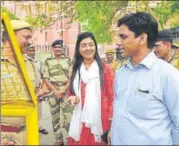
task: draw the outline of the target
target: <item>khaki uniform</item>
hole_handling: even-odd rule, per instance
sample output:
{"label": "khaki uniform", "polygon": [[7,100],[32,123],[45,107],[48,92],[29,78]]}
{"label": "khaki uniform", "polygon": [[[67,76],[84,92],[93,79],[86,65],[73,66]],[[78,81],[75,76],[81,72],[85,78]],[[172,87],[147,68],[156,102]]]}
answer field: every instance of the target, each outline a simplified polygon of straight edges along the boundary
{"label": "khaki uniform", "polygon": [[40,60],[35,60],[35,62],[37,69],[38,73],[40,76],[40,87],[42,83],[42,81],[44,70],[44,66]]}
{"label": "khaki uniform", "polygon": [[[27,91],[26,93],[25,85],[20,77],[20,74],[18,69],[16,65],[10,62],[6,59],[1,59],[1,76],[2,74],[1,81],[2,85],[1,90],[2,99],[1,100],[1,104],[7,104],[13,100],[17,101],[18,100],[31,100],[30,96],[29,98]],[[7,126],[19,126],[23,128],[18,132],[1,132],[1,139],[5,139],[9,141],[13,141],[15,144],[22,145],[26,145],[26,139],[25,122],[25,118],[23,117],[2,117],[1,120],[1,124]],[[28,60],[28,59],[25,55],[23,56],[25,64],[27,68],[27,72],[33,85],[34,89],[39,85],[38,75],[35,69],[34,63]]]}
{"label": "khaki uniform", "polygon": [[178,69],[179,69],[179,50],[178,53],[175,49],[174,52],[174,53],[170,61],[168,62],[171,64]]}
{"label": "khaki uniform", "polygon": [[[24,59],[27,69],[28,74],[32,83],[33,83],[33,86],[35,86],[34,90],[38,88],[40,88],[41,82],[41,73],[38,67],[41,67],[37,65],[39,65],[39,62],[35,60],[34,60],[28,56],[26,55],[24,55]],[[42,109],[42,103],[40,102],[38,102],[38,118],[39,130],[43,129],[41,125]]]}
{"label": "khaki uniform", "polygon": [[[71,117],[73,108],[70,104],[67,103],[67,98],[63,97],[63,99],[57,99],[54,94],[49,97],[49,103],[51,111],[52,119],[53,130],[55,135],[56,141],[57,142],[61,142],[63,139],[63,141],[66,146],[67,142],[68,134]],[[65,86],[69,79],[70,61],[68,58],[62,58],[60,61],[55,58],[50,58],[45,61],[45,67],[44,76],[43,74],[44,79],[48,79],[51,84],[59,91],[62,93],[65,93]]]}
{"label": "khaki uniform", "polygon": [[118,64],[117,68],[115,69],[117,70],[127,63],[128,61],[128,59],[119,59],[121,60],[117,60]]}
{"label": "khaki uniform", "polygon": [[24,61],[27,69],[27,73],[33,85],[34,89],[35,91],[35,89],[40,87],[40,84],[41,80],[40,75],[37,68],[36,63],[36,62],[31,59],[25,54],[24,56],[23,54]]}
{"label": "khaki uniform", "polygon": [[126,59],[123,59],[119,60],[113,60],[112,63],[107,63],[110,64],[114,71],[116,71],[122,66],[125,64],[126,64],[127,60]]}
{"label": "khaki uniform", "polygon": [[[11,101],[12,100],[31,100],[30,96],[29,98],[28,96],[25,87],[25,85],[22,79],[21,79],[19,71],[16,65],[10,62],[6,59],[1,59],[1,85],[2,83],[1,90],[1,102],[7,102],[7,103]],[[28,98],[23,98],[26,97]]]}
{"label": "khaki uniform", "polygon": [[[26,100],[24,101],[31,100],[27,93],[23,82],[21,78],[20,79],[20,74],[18,69],[16,65],[10,62],[6,59],[1,59],[1,104],[7,104],[14,100],[14,101],[21,100],[19,101]],[[5,132],[1,131],[1,140],[2,142],[4,138],[7,141],[13,142],[14,144],[21,145],[26,145],[26,133],[25,129],[21,128],[23,129],[18,132]],[[1,125],[10,126],[17,126],[24,127],[25,123],[25,118],[23,117],[3,117],[5,116],[1,117]]]}
{"label": "khaki uniform", "polygon": [[[17,65],[11,62],[6,59],[1,59],[1,76],[2,74],[1,81],[1,104],[8,104],[12,102],[13,101],[27,101],[31,100],[28,93],[27,92],[25,87],[24,81],[21,77],[21,73],[20,73]],[[24,128],[25,126],[25,118],[23,117],[10,117],[5,116],[1,117],[1,143],[4,144],[3,142],[11,142],[7,144],[9,145],[26,145],[26,132]],[[11,20],[10,23],[11,27],[12,26],[13,31],[21,29],[28,28],[32,30],[32,25],[31,25],[27,22],[19,20]],[[13,50],[9,45],[10,44],[8,40],[7,38],[3,43],[3,48],[6,49],[11,49],[4,52],[8,53],[8,58],[13,58],[12,60],[14,60]],[[36,85],[35,80],[36,80],[34,76],[33,69],[32,70],[32,72],[29,72],[29,77],[30,77],[34,87],[34,89]],[[27,64],[27,69],[32,68],[30,64],[29,62],[24,60],[28,65]],[[4,57],[3,53],[2,53],[0,58]],[[12,132],[14,127],[16,132]],[[2,30],[5,31],[7,30]]]}

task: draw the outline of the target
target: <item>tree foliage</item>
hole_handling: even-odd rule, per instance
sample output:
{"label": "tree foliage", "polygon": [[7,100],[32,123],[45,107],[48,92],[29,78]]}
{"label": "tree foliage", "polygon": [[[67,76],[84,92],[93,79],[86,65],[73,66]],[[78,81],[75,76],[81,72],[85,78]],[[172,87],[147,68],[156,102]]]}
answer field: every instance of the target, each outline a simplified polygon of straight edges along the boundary
{"label": "tree foliage", "polygon": [[76,14],[75,19],[79,21],[84,31],[89,31],[93,32],[98,42],[103,43],[108,43],[112,41],[110,29],[112,25],[112,24],[115,14],[119,9],[120,8],[125,7],[127,3],[127,1],[78,1],[75,6],[76,6]]}
{"label": "tree foliage", "polygon": [[[160,28],[170,27],[174,27],[179,25],[179,1],[158,1],[157,5],[153,7],[151,4],[154,3],[150,0],[140,1],[139,0],[133,1],[125,0],[117,1],[111,1],[105,0],[101,1],[91,0],[87,0],[85,1],[27,1],[14,1],[17,5],[17,10],[19,9],[25,12],[25,17],[23,18],[33,25],[33,26],[42,30],[46,29],[55,23],[55,22],[64,18],[68,18],[70,24],[75,21],[80,23],[82,27],[81,27],[83,31],[89,31],[93,32],[96,38],[99,43],[108,43],[112,42],[112,37],[114,33],[113,27],[116,26],[116,21],[127,13],[132,12],[143,11],[151,13],[155,17],[156,17],[159,23]],[[9,13],[10,19],[23,19],[11,12],[6,7],[2,6],[1,10]]]}
{"label": "tree foliage", "polygon": [[7,8],[3,6],[1,8],[1,12],[6,12],[11,20],[14,19],[19,19],[16,15],[9,11],[8,8]]}
{"label": "tree foliage", "polygon": [[158,22],[159,22],[162,29],[166,26],[170,27],[179,26],[179,1],[162,1],[162,2],[158,4],[156,8],[153,9],[154,15],[158,18]]}
{"label": "tree foliage", "polygon": [[[74,3],[75,5],[76,1],[35,1],[31,2],[25,1],[14,1],[14,4],[15,2],[17,8],[15,9],[19,9],[23,12],[25,12],[25,15],[23,19],[24,19],[37,28],[46,29],[46,28],[51,26],[52,25],[58,20],[62,19],[62,16],[70,18],[69,22],[70,21],[72,21],[74,16],[75,11],[74,7],[75,9]],[[10,14],[10,19],[14,18],[15,19],[17,18],[16,15],[9,11],[8,10],[8,8],[4,7],[3,6],[4,10],[2,10],[8,12],[8,14]]]}
{"label": "tree foliage", "polygon": [[83,1],[78,1],[76,4],[76,20],[78,20],[83,27],[83,30],[88,31],[92,31],[95,35],[99,43],[109,42],[107,43],[111,42],[112,35],[113,31],[111,31],[111,26],[116,25],[116,20],[123,16],[127,13],[133,12],[142,11],[150,13],[158,20],[159,24],[159,28],[162,29],[166,27],[170,27],[179,26],[179,1],[159,1],[155,3],[149,0],[141,1],[138,0],[134,1]]}

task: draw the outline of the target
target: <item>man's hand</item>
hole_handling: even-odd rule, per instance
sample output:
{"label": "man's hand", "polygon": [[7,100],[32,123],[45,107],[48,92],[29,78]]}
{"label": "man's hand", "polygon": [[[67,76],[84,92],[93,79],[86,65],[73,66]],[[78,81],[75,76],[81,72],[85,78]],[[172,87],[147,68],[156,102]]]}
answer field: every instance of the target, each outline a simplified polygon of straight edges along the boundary
{"label": "man's hand", "polygon": [[69,96],[67,101],[71,104],[74,105],[80,102],[80,98],[76,96]]}
{"label": "man's hand", "polygon": [[36,93],[37,98],[39,96],[43,96],[45,92],[42,90],[38,90]]}
{"label": "man's hand", "polygon": [[56,90],[54,91],[56,98],[60,99],[64,97],[64,94],[61,92]]}
{"label": "man's hand", "polygon": [[15,145],[18,144],[14,141],[7,139],[9,138],[2,137],[1,140],[1,145]]}
{"label": "man's hand", "polygon": [[108,145],[111,145],[111,130],[109,130],[108,135]]}
{"label": "man's hand", "polygon": [[36,95],[38,103],[39,102],[41,102],[40,98],[39,97],[44,95],[45,92],[41,89],[37,90],[36,91]]}

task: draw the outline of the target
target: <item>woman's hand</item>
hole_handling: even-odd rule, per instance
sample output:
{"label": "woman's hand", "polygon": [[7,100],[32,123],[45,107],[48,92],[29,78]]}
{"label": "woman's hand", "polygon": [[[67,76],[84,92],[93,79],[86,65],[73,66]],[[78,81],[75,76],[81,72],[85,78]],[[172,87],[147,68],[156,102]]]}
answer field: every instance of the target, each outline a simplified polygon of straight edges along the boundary
{"label": "woman's hand", "polygon": [[76,96],[69,96],[67,100],[70,104],[74,105],[79,103],[80,102],[80,98]]}

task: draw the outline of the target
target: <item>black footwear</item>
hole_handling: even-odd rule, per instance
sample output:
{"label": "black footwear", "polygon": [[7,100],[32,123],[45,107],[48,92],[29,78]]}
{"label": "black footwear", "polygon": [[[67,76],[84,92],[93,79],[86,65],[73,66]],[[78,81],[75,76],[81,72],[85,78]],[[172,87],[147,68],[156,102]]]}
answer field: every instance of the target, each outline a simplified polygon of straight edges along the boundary
{"label": "black footwear", "polygon": [[41,129],[38,131],[42,134],[47,135],[48,133],[49,132],[45,129]]}
{"label": "black footwear", "polygon": [[56,142],[55,146],[64,146],[64,143],[62,142]]}

